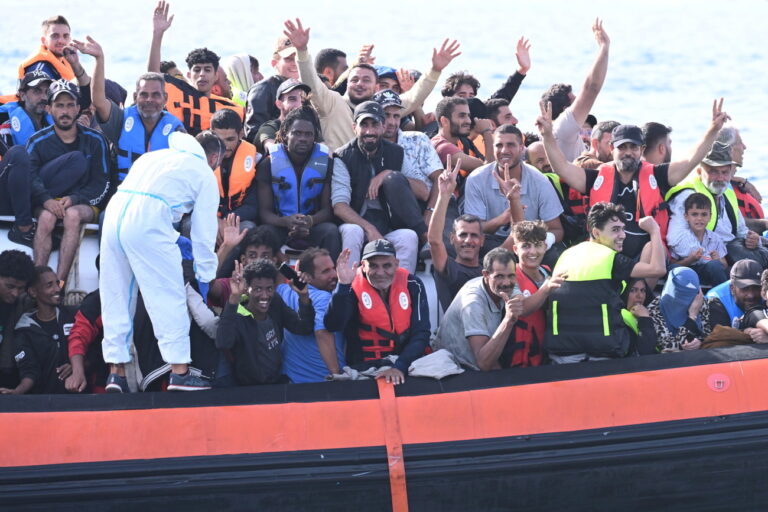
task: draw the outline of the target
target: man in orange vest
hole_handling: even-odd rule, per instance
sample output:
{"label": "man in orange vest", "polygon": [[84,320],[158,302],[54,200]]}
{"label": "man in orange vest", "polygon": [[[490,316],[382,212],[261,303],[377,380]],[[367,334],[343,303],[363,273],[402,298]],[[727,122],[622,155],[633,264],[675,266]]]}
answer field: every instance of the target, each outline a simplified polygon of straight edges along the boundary
{"label": "man in orange vest", "polygon": [[20,64],[17,77],[22,78],[25,74],[34,71],[42,71],[54,79],[63,78],[67,80],[73,80],[85,71],[78,61],[78,69],[74,69],[66,57],[71,39],[69,22],[62,16],[58,15],[47,19],[42,22],[41,47]]}
{"label": "man in orange vest", "polygon": [[[345,248],[337,262],[338,286],[334,292],[325,319],[326,328],[331,332],[344,331],[347,342],[347,361],[351,366],[361,362],[360,367],[381,366],[392,366],[378,374],[377,378],[385,378],[387,382],[398,384],[403,382],[412,362],[423,355],[430,338],[430,319],[425,287],[420,279],[399,266],[394,244],[385,238],[369,242],[363,249],[361,268],[356,264],[350,268],[350,250]],[[394,363],[382,359],[391,355],[399,356]]]}
{"label": "man in orange vest", "polygon": [[[639,219],[645,216],[653,216],[661,228],[663,239],[666,232],[669,216],[664,197],[667,192],[685,178],[705,156],[717,133],[729,117],[722,109],[722,99],[713,105],[712,120],[707,131],[692,153],[690,157],[665,164],[655,165],[641,160],[644,147],[642,129],[633,125],[619,125],[612,131],[611,146],[613,162],[607,163],[595,170],[581,168],[567,161],[556,141],[552,128],[552,107],[549,103],[541,105],[542,115],[536,120],[548,158],[554,170],[567,185],[583,194],[588,195],[590,206],[602,201],[623,205],[627,216],[625,229],[627,236],[622,253],[632,258],[639,259],[650,237],[638,225]],[[649,260],[650,256],[647,252],[644,261]]]}

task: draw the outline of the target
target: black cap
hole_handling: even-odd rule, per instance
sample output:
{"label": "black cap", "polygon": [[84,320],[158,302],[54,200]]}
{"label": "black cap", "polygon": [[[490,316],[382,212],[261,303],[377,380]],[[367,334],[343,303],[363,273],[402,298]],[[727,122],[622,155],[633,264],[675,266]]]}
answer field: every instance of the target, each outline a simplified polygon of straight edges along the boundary
{"label": "black cap", "polygon": [[370,242],[363,248],[362,261],[375,256],[396,256],[396,251],[394,245],[389,240],[383,239],[379,239]]}
{"label": "black cap", "polygon": [[24,91],[30,87],[34,87],[45,81],[50,82],[54,81],[52,77],[43,71],[39,70],[27,72],[21,80],[19,86],[18,91]]}
{"label": "black cap", "polygon": [[55,81],[50,85],[48,93],[48,102],[49,104],[55,100],[61,93],[66,93],[70,95],[79,103],[80,99],[79,89],[76,85],[63,79],[60,79]]}
{"label": "black cap", "polygon": [[474,97],[472,98],[468,98],[467,101],[469,107],[470,113],[470,117],[472,120],[477,119],[488,119],[489,115],[488,110],[484,102],[478,98]]}
{"label": "black cap", "polygon": [[356,123],[367,118],[372,118],[383,124],[385,117],[384,112],[381,105],[375,101],[366,101],[358,104],[354,111],[354,122]]}
{"label": "black cap", "polygon": [[385,89],[375,94],[372,99],[381,105],[382,109],[392,106],[403,108],[402,102],[398,93],[390,89]]}
{"label": "black cap", "polygon": [[276,95],[278,99],[283,95],[297,88],[304,90],[308,95],[311,91],[311,87],[308,85],[296,79],[285,79],[280,85],[277,90]]}
{"label": "black cap", "polygon": [[760,264],[753,260],[747,259],[742,259],[735,263],[731,269],[730,274],[730,280],[737,288],[744,288],[750,286],[761,286],[761,282],[762,268]]}
{"label": "black cap", "polygon": [[612,133],[611,142],[614,147],[617,147],[626,142],[630,142],[639,146],[643,146],[643,135],[642,131],[638,126],[632,125],[626,125],[622,124],[613,129]]}

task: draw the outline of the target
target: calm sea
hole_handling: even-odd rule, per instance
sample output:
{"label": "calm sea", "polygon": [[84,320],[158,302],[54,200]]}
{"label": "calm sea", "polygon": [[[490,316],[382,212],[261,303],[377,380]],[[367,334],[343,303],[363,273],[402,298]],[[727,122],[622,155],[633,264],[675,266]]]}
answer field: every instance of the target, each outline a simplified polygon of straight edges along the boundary
{"label": "calm sea", "polygon": [[[461,41],[463,54],[445,71],[467,70],[476,75],[482,84],[480,96],[485,99],[515,68],[514,45],[521,34],[531,39],[532,67],[511,107],[524,131],[533,130],[540,93],[554,82],[572,83],[577,92],[597,50],[590,28],[593,18],[601,16],[612,41],[608,78],[593,110],[597,118],[637,124],[655,120],[673,127],[673,157],[687,154],[708,127],[713,97],[725,97],[725,107],[741,130],[747,147],[742,174],[758,181],[763,194],[768,196],[768,154],[766,122],[768,115],[768,37],[766,27],[768,4],[765,0],[732,2],[653,0],[643,2],[569,1],[528,2],[492,0],[481,2],[392,0],[383,2],[294,0],[287,4],[271,2],[231,0],[219,6],[209,1],[191,0],[171,4],[175,24],[166,34],[163,57],[181,64],[190,49],[204,45],[224,56],[245,51],[259,58],[264,74],[268,76],[271,50],[286,18],[299,16],[311,29],[310,51],[332,46],[354,55],[362,44],[375,43],[378,64],[424,70],[430,65],[431,49],[448,36]],[[39,43],[39,23],[49,15],[62,14],[70,20],[74,37],[92,36],[103,45],[107,56],[107,75],[130,90],[137,75],[144,69],[151,35],[151,17],[155,2],[148,0],[121,2],[84,0],[54,1],[2,0],[4,46],[0,56],[0,94],[14,91],[17,64]],[[440,95],[434,92],[427,105],[434,106]]]}

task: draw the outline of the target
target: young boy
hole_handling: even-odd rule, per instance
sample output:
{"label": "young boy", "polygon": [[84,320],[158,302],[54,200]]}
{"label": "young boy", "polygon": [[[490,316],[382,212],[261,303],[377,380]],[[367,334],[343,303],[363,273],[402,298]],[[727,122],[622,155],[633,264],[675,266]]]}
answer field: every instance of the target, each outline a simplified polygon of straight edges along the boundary
{"label": "young boy", "polygon": [[708,197],[700,193],[694,193],[689,196],[684,203],[687,230],[692,234],[685,246],[669,246],[673,263],[692,268],[698,275],[702,285],[715,286],[728,280],[727,265],[725,258],[727,250],[722,240],[711,231],[706,229],[711,217],[711,203]]}
{"label": "young boy", "polygon": [[563,278],[559,276],[551,278],[550,268],[540,265],[547,250],[546,238],[547,234],[547,226],[540,221],[522,221],[515,224],[513,230],[514,245],[513,249],[519,260],[517,275],[517,283],[524,296],[523,316],[518,319],[514,329],[515,343],[506,345],[514,349],[510,354],[502,353],[502,366],[535,366],[541,364],[544,353],[542,349],[546,319],[543,306],[551,290],[559,287]]}

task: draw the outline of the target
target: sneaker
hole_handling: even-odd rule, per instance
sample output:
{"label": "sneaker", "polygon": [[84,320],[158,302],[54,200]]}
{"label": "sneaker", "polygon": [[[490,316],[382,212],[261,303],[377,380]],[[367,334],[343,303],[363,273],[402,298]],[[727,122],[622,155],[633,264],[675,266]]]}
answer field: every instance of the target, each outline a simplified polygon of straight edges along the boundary
{"label": "sneaker", "polygon": [[183,375],[172,373],[170,375],[169,384],[167,388],[168,391],[194,391],[211,389],[210,383],[208,380],[193,374],[188,371],[187,373]]}
{"label": "sneaker", "polygon": [[111,373],[108,378],[105,388],[107,393],[130,393],[126,377],[120,376],[115,373]]}
{"label": "sneaker", "polygon": [[21,231],[15,223],[8,232],[8,239],[12,242],[32,248],[36,229],[36,225],[32,224],[31,228],[25,232]]}

